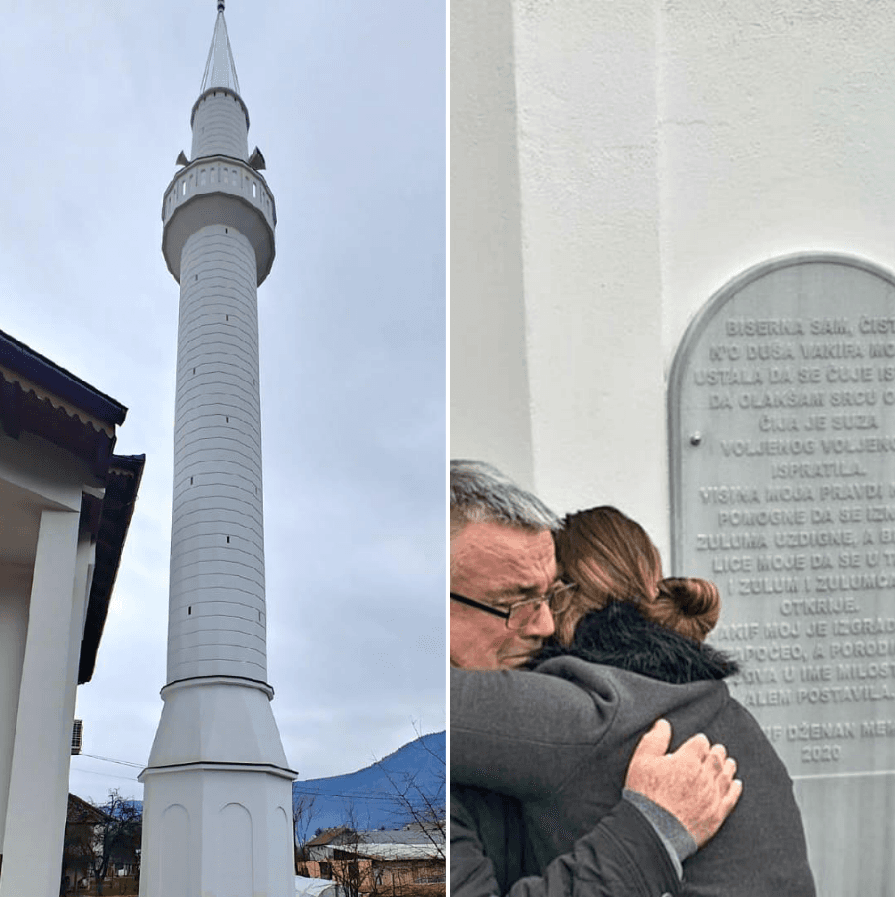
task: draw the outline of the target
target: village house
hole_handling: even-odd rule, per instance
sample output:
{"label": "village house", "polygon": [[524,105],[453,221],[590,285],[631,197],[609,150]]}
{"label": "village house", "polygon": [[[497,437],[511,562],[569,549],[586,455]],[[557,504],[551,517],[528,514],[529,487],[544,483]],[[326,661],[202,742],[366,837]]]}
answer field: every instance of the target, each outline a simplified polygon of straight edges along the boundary
{"label": "village house", "polygon": [[299,851],[299,874],[333,880],[343,886],[349,896],[445,896],[445,852],[444,827],[426,828],[416,825],[410,825],[402,830],[355,831],[348,827],[339,827],[325,831],[305,844]]}

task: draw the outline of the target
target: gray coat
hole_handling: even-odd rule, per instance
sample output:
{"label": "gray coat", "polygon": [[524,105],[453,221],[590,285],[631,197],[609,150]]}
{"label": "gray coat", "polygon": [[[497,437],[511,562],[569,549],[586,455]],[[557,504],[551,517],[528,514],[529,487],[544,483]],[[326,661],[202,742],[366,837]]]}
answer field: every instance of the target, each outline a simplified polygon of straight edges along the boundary
{"label": "gray coat", "polygon": [[737,761],[744,789],[740,802],[714,839],[684,864],[683,892],[695,895],[815,895],[801,819],[793,794],[791,779],[756,721],[730,694],[721,679],[675,684],[562,655],[541,664],[535,672],[451,672],[451,782],[496,791],[518,799],[530,848],[529,873],[540,871],[556,856],[569,851],[577,839],[619,803],[628,762],[638,739],[659,716],[672,721],[674,748],[694,733],[704,732],[712,742],[722,742]]}

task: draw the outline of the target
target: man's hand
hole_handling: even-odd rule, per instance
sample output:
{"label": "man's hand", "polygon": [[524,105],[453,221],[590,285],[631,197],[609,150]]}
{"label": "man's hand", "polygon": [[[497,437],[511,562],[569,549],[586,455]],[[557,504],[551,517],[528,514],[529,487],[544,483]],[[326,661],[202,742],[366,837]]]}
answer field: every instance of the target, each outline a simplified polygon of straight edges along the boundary
{"label": "man's hand", "polygon": [[743,789],[742,781],[733,779],[737,762],[727,756],[726,748],[719,744],[711,745],[703,733],[693,736],[672,753],[666,755],[671,739],[671,724],[660,718],[650,731],[642,737],[630,761],[625,787],[640,793],[675,816],[691,834],[699,847],[703,846],[718,830],[736,804]]}

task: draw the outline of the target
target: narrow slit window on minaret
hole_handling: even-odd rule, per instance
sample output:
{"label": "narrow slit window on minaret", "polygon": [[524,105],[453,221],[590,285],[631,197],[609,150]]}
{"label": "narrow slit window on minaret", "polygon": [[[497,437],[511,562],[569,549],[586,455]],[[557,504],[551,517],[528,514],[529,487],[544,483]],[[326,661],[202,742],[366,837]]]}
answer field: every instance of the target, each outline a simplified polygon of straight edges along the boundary
{"label": "narrow slit window on minaret", "polygon": [[226,539],[227,544],[231,543],[230,542],[230,536],[227,536]]}
{"label": "narrow slit window on minaret", "polygon": [[191,606],[189,606],[188,609],[188,615],[191,615]]}

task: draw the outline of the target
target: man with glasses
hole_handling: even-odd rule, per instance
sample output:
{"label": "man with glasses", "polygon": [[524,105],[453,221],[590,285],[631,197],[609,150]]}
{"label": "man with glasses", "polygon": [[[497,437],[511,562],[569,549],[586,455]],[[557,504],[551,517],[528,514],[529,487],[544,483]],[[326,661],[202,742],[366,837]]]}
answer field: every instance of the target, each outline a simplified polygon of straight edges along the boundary
{"label": "man with glasses", "polygon": [[[451,785],[451,895],[658,895],[678,891],[684,858],[716,832],[740,796],[730,777],[717,775],[726,758],[723,747],[710,747],[705,737],[693,737],[672,754],[666,756],[671,728],[659,723],[641,741],[631,760],[626,781],[626,798],[577,842],[574,851],[555,860],[538,873],[527,856],[518,802],[510,798],[465,786]],[[565,587],[558,581],[552,531],[557,519],[544,504],[483,462],[451,462],[450,647],[452,694],[459,696],[469,675],[460,669],[491,670],[523,667],[554,631],[553,611],[561,611]]]}

